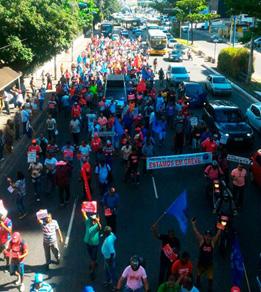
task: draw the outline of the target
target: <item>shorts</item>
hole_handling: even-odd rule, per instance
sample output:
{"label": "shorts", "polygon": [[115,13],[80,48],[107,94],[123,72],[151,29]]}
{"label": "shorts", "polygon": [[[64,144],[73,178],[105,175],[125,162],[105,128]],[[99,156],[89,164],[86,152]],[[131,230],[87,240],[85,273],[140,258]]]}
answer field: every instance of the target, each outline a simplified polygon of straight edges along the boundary
{"label": "shorts", "polygon": [[91,245],[87,244],[87,249],[89,256],[92,261],[97,261],[98,251],[98,245]]}
{"label": "shorts", "polygon": [[203,265],[200,263],[198,263],[197,266],[197,272],[200,276],[205,274],[206,275],[208,279],[213,279],[213,264],[207,265],[208,266]]}
{"label": "shorts", "polygon": [[14,275],[16,271],[17,272],[21,275],[19,276],[24,276],[24,263],[22,262],[18,263],[20,262],[11,262],[10,265],[10,274],[13,275]]}

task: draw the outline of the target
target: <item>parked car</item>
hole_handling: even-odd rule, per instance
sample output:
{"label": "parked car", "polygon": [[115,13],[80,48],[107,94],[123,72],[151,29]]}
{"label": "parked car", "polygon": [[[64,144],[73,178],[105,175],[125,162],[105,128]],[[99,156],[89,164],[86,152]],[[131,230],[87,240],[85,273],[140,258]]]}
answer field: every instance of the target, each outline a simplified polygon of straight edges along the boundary
{"label": "parked car", "polygon": [[182,44],[177,43],[174,45],[174,49],[180,50],[182,53],[183,54],[185,54],[185,50],[187,49],[186,46],[185,46]]}
{"label": "parked car", "polygon": [[261,102],[259,102],[257,103],[251,104],[249,108],[247,109],[246,114],[247,119],[250,125],[254,128],[259,132],[261,133]]}
{"label": "parked car", "polygon": [[190,81],[190,77],[189,73],[184,66],[176,66],[170,65],[168,68],[168,75],[171,83],[175,85],[174,86],[178,85],[180,82],[189,81]]}
{"label": "parked car", "polygon": [[261,186],[261,149],[258,149],[251,157],[251,164],[250,168],[251,180],[255,182],[260,188]]}
{"label": "parked car", "polygon": [[169,52],[168,61],[173,62],[182,62],[182,60],[183,60],[181,51],[177,50],[173,50]]}
{"label": "parked car", "polygon": [[207,100],[207,96],[208,94],[204,87],[201,83],[195,82],[184,82],[185,92],[186,99],[189,101],[190,107],[199,107],[204,105],[204,104]]}
{"label": "parked car", "polygon": [[173,38],[169,38],[168,41],[168,47],[170,48],[174,48],[175,45],[177,41]]}
{"label": "parked car", "polygon": [[259,47],[260,49],[261,45],[261,37],[259,37],[254,40],[254,45],[255,47]]}
{"label": "parked car", "polygon": [[232,87],[230,82],[222,75],[209,75],[208,77],[207,75],[206,88],[214,95],[229,95],[229,97],[232,93]]}
{"label": "parked car", "polygon": [[224,100],[212,100],[205,103],[202,119],[203,118],[205,120],[209,128],[220,137],[225,137],[227,141],[227,144],[231,144],[235,145],[237,144],[248,145],[252,144],[254,134],[252,129],[246,121],[239,107],[230,101]]}

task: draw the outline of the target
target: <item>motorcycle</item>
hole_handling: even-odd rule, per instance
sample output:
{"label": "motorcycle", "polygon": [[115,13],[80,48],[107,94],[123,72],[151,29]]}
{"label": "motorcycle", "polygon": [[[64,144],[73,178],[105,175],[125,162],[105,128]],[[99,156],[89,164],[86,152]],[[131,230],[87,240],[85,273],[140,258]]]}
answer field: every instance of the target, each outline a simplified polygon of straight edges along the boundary
{"label": "motorcycle", "polygon": [[214,208],[213,213],[218,213],[218,218],[216,227],[222,231],[220,236],[219,245],[219,249],[222,255],[225,257],[227,251],[230,246],[232,241],[233,227],[233,217],[237,215],[236,206],[230,189],[226,186],[225,182],[221,178],[220,183],[216,182],[215,194],[213,190],[213,200]]}

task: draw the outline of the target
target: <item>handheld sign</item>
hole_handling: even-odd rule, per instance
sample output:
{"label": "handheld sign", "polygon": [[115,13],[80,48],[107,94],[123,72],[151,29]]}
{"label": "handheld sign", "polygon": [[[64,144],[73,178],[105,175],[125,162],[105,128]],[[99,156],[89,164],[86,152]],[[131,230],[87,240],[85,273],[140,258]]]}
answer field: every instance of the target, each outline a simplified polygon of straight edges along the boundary
{"label": "handheld sign", "polygon": [[2,200],[0,200],[0,213],[1,215],[6,217],[8,212],[7,212],[6,208],[5,208]]}
{"label": "handheld sign", "polygon": [[7,189],[10,194],[12,194],[14,192],[14,188],[10,185]]}
{"label": "handheld sign", "polygon": [[36,213],[36,216],[38,218],[36,219],[41,220],[47,217],[48,213],[47,209],[42,209],[40,210]]}
{"label": "handheld sign", "polygon": [[82,203],[81,210],[87,213],[97,213],[97,201],[85,201]]}
{"label": "handheld sign", "polygon": [[35,151],[31,151],[33,152],[28,152],[27,155],[27,161],[28,163],[32,163],[36,162],[36,156],[37,156]]}
{"label": "handheld sign", "polygon": [[105,208],[104,211],[104,215],[107,216],[112,216],[112,210],[109,208]]}

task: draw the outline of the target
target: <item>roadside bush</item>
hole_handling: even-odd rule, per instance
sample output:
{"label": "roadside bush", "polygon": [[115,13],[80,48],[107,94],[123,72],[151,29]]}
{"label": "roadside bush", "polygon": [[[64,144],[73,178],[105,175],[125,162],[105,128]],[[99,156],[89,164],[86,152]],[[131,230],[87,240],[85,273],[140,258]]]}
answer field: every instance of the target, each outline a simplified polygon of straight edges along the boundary
{"label": "roadside bush", "polygon": [[247,74],[248,68],[249,50],[245,48],[226,48],[222,50],[221,51],[218,57],[218,70],[224,74],[235,79],[241,79]]}

